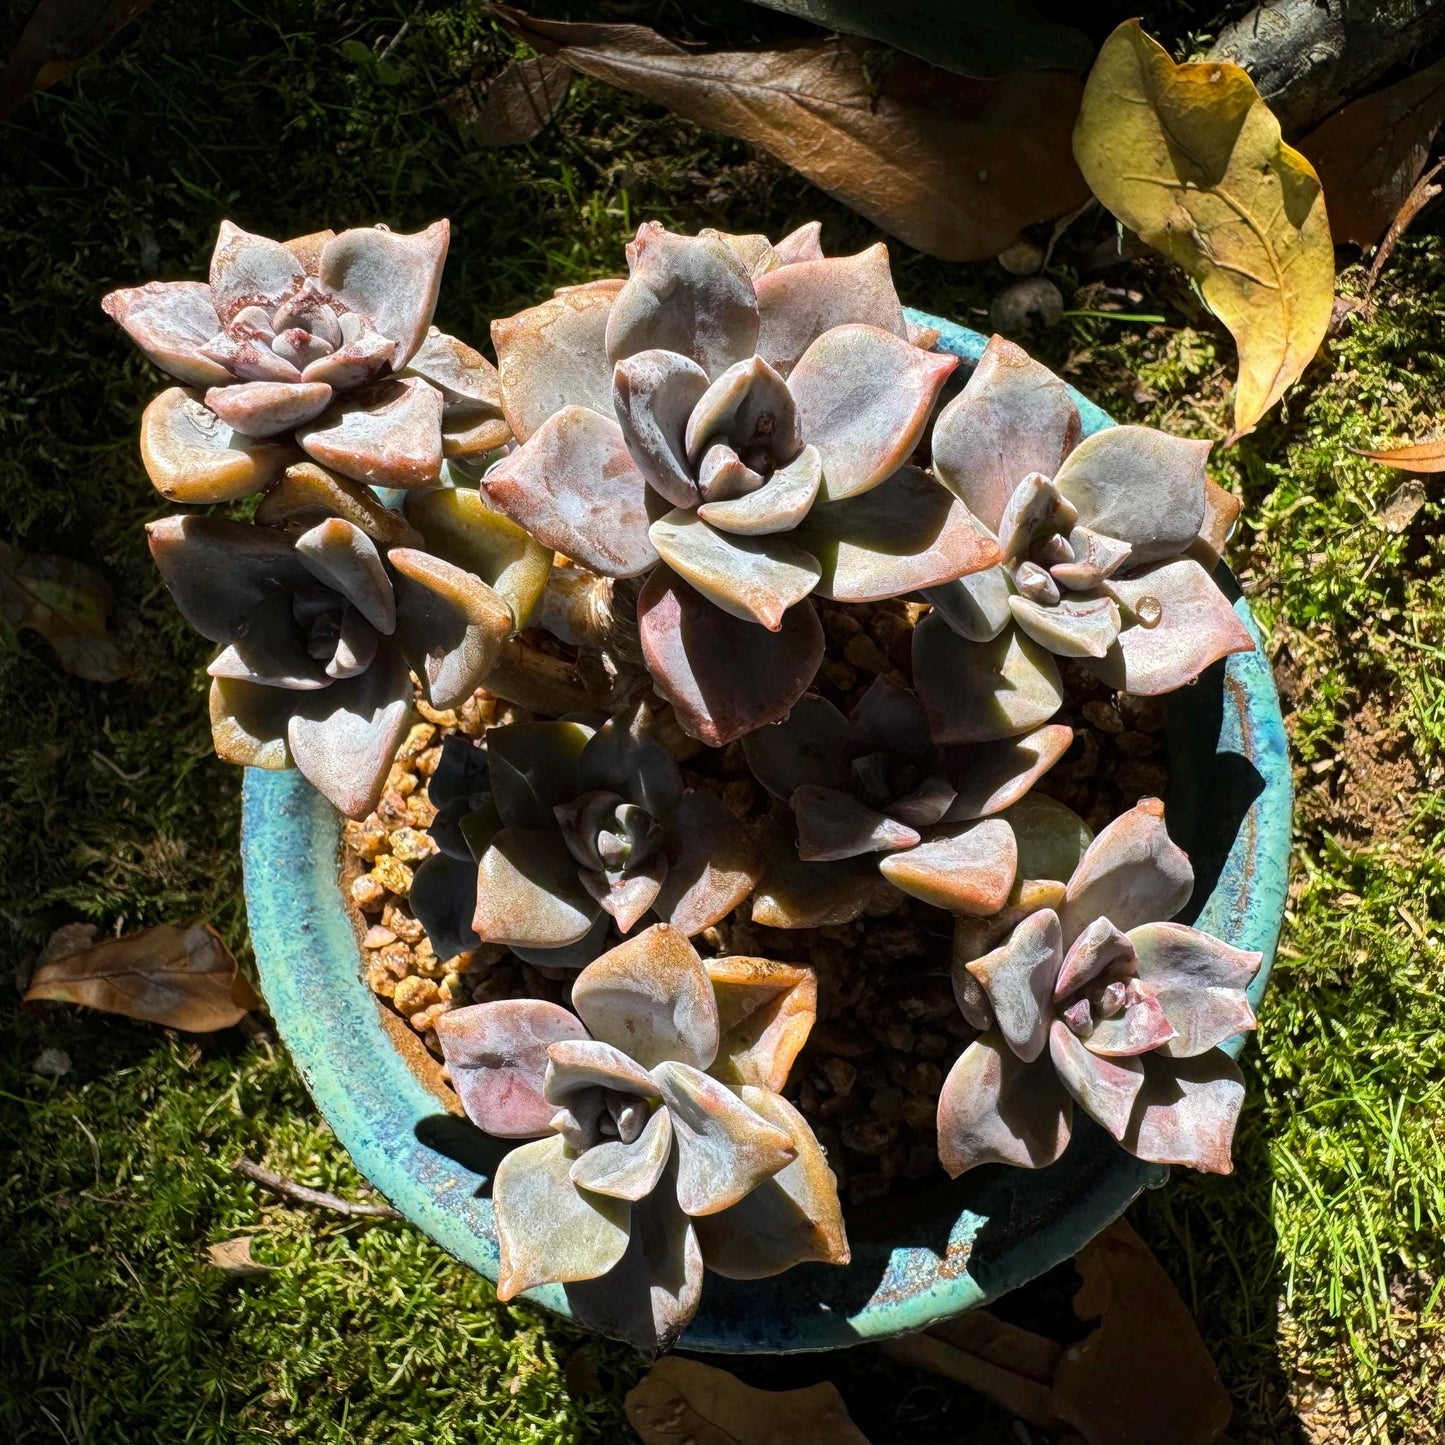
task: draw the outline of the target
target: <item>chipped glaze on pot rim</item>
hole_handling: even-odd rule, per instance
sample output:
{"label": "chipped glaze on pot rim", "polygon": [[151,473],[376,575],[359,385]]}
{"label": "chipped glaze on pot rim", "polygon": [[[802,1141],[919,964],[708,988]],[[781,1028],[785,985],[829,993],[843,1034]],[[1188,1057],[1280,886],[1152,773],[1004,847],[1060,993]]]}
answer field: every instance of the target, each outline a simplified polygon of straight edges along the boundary
{"label": "chipped glaze on pot rim", "polygon": [[[359,945],[339,880],[340,818],[298,773],[246,770],[242,854],[249,921],[266,1002],[316,1103],[361,1172],[403,1215],[459,1260],[495,1281],[499,1259],[490,1193],[490,1160],[443,1144],[466,1127],[446,1114],[441,1095],[424,1081],[413,1034],[389,1018],[362,978]],[[1080,1115],[1074,1140],[1059,1163],[1035,1172],[990,1165],[926,1192],[873,1205],[848,1219],[854,1261],[848,1266],[803,1265],[771,1279],[743,1282],[706,1275],[700,1309],[678,1344],[697,1351],[782,1352],[833,1349],[908,1332],[990,1302],[1070,1257],[1125,1210],[1142,1189],[1163,1183],[1169,1171],[1131,1158],[1094,1124]],[[1170,830],[1196,863],[1196,895],[1183,918],[1238,947],[1262,952],[1264,963],[1249,992],[1256,1006],[1264,993],[1283,917],[1291,830],[1291,778],[1280,708],[1261,638],[1235,588],[1235,608],[1255,638],[1258,651],[1231,656],[1169,701],[1167,735],[1172,777],[1167,801]],[[976,364],[987,338],[910,308],[909,321],[940,330],[939,348]],[[524,1297],[571,1318],[564,1286],[530,1290]],[[1114,424],[1097,406],[1074,392],[1086,434]],[[1224,1047],[1237,1056],[1245,1040],[1241,1035]]]}

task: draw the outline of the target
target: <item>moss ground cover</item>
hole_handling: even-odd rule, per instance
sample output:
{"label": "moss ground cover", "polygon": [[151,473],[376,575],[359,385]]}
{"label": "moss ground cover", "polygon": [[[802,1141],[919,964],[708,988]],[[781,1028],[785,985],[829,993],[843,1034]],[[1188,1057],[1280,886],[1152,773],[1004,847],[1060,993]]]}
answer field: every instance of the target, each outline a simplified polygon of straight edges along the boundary
{"label": "moss ground cover", "polygon": [[[69,679],[32,634],[0,651],[0,921],[8,964],[23,972],[53,927],[82,919],[108,930],[207,916],[244,950],[237,841],[239,774],[210,759],[196,640],[175,615],[146,558],[140,524],[162,512],[134,453],[134,422],[154,382],[96,305],[102,291],[148,277],[199,275],[221,217],[272,235],[384,219],[403,230],[449,213],[456,232],[438,324],[466,338],[553,287],[611,271],[638,218],[778,233],[818,214],[830,252],[852,251],[876,238],[863,222],[759,155],[581,80],[558,121],[528,147],[483,150],[456,130],[444,97],[512,52],[475,7],[404,0],[160,0],[118,43],[6,126],[0,153],[0,486],[7,541],[96,565],[116,587],[115,629],[136,663],[130,680],[104,686]],[[1441,758],[1445,743],[1445,535],[1437,485],[1402,527],[1410,493],[1385,506],[1402,481],[1352,450],[1438,431],[1445,248],[1426,218],[1366,300],[1356,271],[1340,283],[1360,303],[1283,409],[1214,465],[1247,502],[1234,559],[1266,630],[1293,734],[1299,792],[1295,885],[1276,979],[1246,1064],[1251,1086],[1232,1179],[1178,1178],[1132,1213],[1192,1306],[1238,1405],[1234,1434],[1260,1440],[1436,1440],[1445,1417],[1445,1068]],[[363,1187],[274,1040],[261,1033],[192,1040],[70,1009],[27,1017],[11,1001],[1,1012],[0,1434],[21,1441],[608,1441],[624,1438],[620,1397],[642,1368],[632,1356],[495,1297],[403,1222],[352,1222],[273,1202],[228,1170],[243,1151],[299,1181],[352,1194]],[[1085,264],[1106,225],[1084,218],[1060,246],[1066,304],[1076,313],[1116,304],[1163,324],[1073,315],[1032,349],[1117,415],[1197,437],[1225,435],[1230,345],[1174,272],[1145,260],[1094,273]],[[834,1377],[874,1439],[1008,1439],[1007,1426],[961,1392],[858,1351],[852,1357],[741,1364],[749,1379],[778,1386]],[[893,246],[900,291],[910,303],[987,328],[987,302],[1008,280],[996,266],[946,266]],[[719,0],[701,7],[573,6],[731,43],[783,32],[771,12]],[[234,1280],[204,1264],[205,1245],[246,1233],[271,1272]],[[32,1068],[43,1048],[65,1050],[73,1067],[57,1079]],[[1176,34],[1196,21],[1177,5],[1150,26]],[[29,0],[4,0],[3,35],[17,33]]]}

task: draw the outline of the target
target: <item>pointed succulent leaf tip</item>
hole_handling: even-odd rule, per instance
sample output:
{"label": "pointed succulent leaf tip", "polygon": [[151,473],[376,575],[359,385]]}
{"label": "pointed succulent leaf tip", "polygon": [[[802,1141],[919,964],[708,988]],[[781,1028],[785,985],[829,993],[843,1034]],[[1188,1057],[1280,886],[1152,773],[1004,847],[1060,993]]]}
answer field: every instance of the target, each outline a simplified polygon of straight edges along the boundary
{"label": "pointed succulent leaf tip", "polygon": [[221,761],[273,771],[284,770],[294,766],[285,737],[291,704],[282,690],[238,680],[215,678],[210,685],[208,703],[214,750]]}
{"label": "pointed succulent leaf tip", "polygon": [[942,385],[957,364],[955,356],[918,351],[905,340],[871,325],[851,324],[833,328],[809,346],[787,382],[796,403],[804,440],[819,448],[823,469],[823,497],[836,502],[869,490],[893,474],[916,448]]}
{"label": "pointed succulent leaf tip", "polygon": [[674,352],[652,349],[624,358],[615,365],[612,390],[616,417],[633,460],[649,484],[674,507],[689,508],[697,506],[699,493],[685,443],[688,420],[708,387],[707,375],[697,363]]}
{"label": "pointed succulent leaf tip", "polygon": [[1129,937],[1116,928],[1107,918],[1099,918],[1089,925],[1068,948],[1054,988],[1054,998],[1061,1003],[1099,978],[1109,969],[1119,966],[1132,975],[1136,959],[1135,951]]}
{"label": "pointed succulent leaf tip", "polygon": [[177,386],[162,392],[147,405],[141,421],[140,448],[146,471],[156,489],[170,500],[186,504],[229,501],[266,489],[298,455],[292,446],[242,435],[207,408],[196,394]]}
{"label": "pointed succulent leaf tip", "polygon": [[817,558],[823,570],[816,589],[819,596],[846,602],[875,601],[939,585],[992,566],[1000,557],[999,548],[980,532],[966,508],[920,469],[907,464],[866,493],[843,500],[815,505],[793,535],[796,541]]}
{"label": "pointed succulent leaf tip", "polygon": [[1091,843],[1069,881],[1066,901],[1061,912],[1066,949],[1094,919],[1108,918],[1115,927],[1126,932],[1142,924],[1169,920],[1187,903],[1193,890],[1194,874],[1187,856],[1170,839],[1165,825],[1163,803],[1149,797],[1109,824]]}
{"label": "pointed succulent leaf tip", "polygon": [[422,925],[437,957],[445,960],[480,948],[482,941],[471,926],[475,909],[476,867],[469,854],[465,860],[443,853],[424,859],[414,871],[408,897],[412,913]]}
{"label": "pointed succulent leaf tip", "polygon": [[420,550],[397,547],[387,557],[396,573],[397,635],[407,662],[423,683],[429,705],[440,710],[463,704],[493,669],[503,643],[514,630],[510,605],[473,574]]}
{"label": "pointed succulent leaf tip", "polygon": [[1104,658],[1119,636],[1121,622],[1119,608],[1111,597],[1085,599],[1066,598],[1048,607],[1015,594],[1009,598],[1010,610],[1021,631],[1038,644],[1057,656]]}
{"label": "pointed succulent leaf tip", "polygon": [[664,847],[668,860],[668,873],[653,904],[655,913],[688,937],[714,925],[745,900],[762,875],[762,860],[747,828],[712,794],[694,790],[684,795],[669,821]]}
{"label": "pointed succulent leaf tip", "polygon": [[1003,1163],[1025,1168],[1042,1168],[1060,1158],[1072,1133],[1072,1101],[1047,1057],[1028,1064],[1018,1058],[1000,1033],[986,1033],[963,1051],[945,1080],[939,1099],[937,1122],[940,1162],[952,1178],[985,1163]]}
{"label": "pointed succulent leaf tip", "polygon": [[698,516],[710,525],[724,532],[750,536],[759,536],[791,531],[807,516],[819,493],[822,477],[821,460],[816,448],[807,446],[786,466],[774,472],[763,486],[749,493],[723,501],[708,501],[698,508]]}
{"label": "pointed succulent leaf tip", "polygon": [[782,1090],[793,1064],[817,1018],[817,982],[813,970],[760,958],[732,956],[707,960],[703,963],[714,989],[719,1015],[720,1039],[718,1055],[709,1072],[725,1084],[754,1086],[773,1091]]}
{"label": "pointed succulent leaf tip", "polygon": [[765,235],[758,233],[742,234],[726,233],[711,227],[704,227],[699,232],[699,237],[721,242],[736,256],[755,283],[759,277],[775,269],[783,263],[776,250]]}
{"label": "pointed succulent leaf tip", "polygon": [[940,412],[931,438],[935,475],[961,499],[985,527],[996,532],[1016,487],[1031,472],[1053,477],[1081,436],[1081,422],[1065,383],[1013,343],[994,335],[963,391]]}
{"label": "pointed succulent leaf tip", "polygon": [[1146,427],[1125,425],[1105,429],[1081,440],[1054,476],[1059,491],[1077,510],[1080,524],[1131,546],[1131,565],[1138,566],[1179,556],[1197,536],[1205,515],[1204,465],[1211,443],[1182,439]]}
{"label": "pointed succulent leaf tip", "polygon": [[1007,575],[1002,567],[990,567],[936,587],[922,590],[924,597],[956,633],[970,641],[991,642],[1011,623],[1010,590]]}
{"label": "pointed succulent leaf tip", "polygon": [[834,1175],[819,1144],[802,1115],[776,1093],[760,1087],[744,1086],[739,1092],[742,1102],[760,1117],[789,1135],[798,1157],[772,1177],[760,1184],[729,1210],[700,1218],[696,1225],[708,1268],[729,1279],[755,1279],[775,1275],[800,1263],[815,1261],[837,1265],[848,1263],[851,1257]]}
{"label": "pointed succulent leaf tip", "polygon": [[297,429],[297,441],[314,460],[350,478],[371,485],[407,489],[428,486],[439,480],[442,462],[441,418],[443,405],[441,393],[419,377],[386,383],[362,402],[351,396],[335,403],[314,422]]}
{"label": "pointed succulent leaf tip", "polygon": [[1072,560],[1055,563],[1048,569],[1057,585],[1070,590],[1085,591],[1094,588],[1130,561],[1132,550],[1128,544],[1076,524],[1065,538],[1072,554]]}
{"label": "pointed succulent leaf tip", "polygon": [[359,675],[344,679],[318,691],[298,694],[287,732],[288,745],[298,770],[341,812],[351,818],[365,817],[379,799],[390,767],[412,717],[412,691],[407,667],[395,645],[384,641],[370,667]]}
{"label": "pointed succulent leaf tip", "polygon": [[397,370],[406,365],[425,339],[434,312],[449,241],[449,222],[441,219],[417,234],[401,235],[382,227],[358,228],[342,232],[323,246],[317,272],[321,285],[349,311],[366,317],[395,347],[392,364]]}
{"label": "pointed succulent leaf tip", "polygon": [[946,770],[956,789],[956,795],[942,821],[957,822],[995,815],[1022,800],[1036,782],[1064,756],[1073,741],[1073,729],[1065,724],[1046,724],[1022,736],[952,749],[946,760]]}
{"label": "pointed succulent leaf tip", "polygon": [[510,999],[457,1008],[439,1017],[435,1027],[448,1073],[469,1120],[486,1133],[499,1138],[532,1138],[546,1135],[555,1106],[543,1096],[543,1084],[548,1062],[547,1047],[560,1041],[586,1039],[586,1030],[576,1016],[558,1005],[535,999]]}
{"label": "pointed succulent leaf tip", "polygon": [[798,858],[793,820],[783,811],[768,820],[760,836],[765,868],[750,905],[752,921],[763,926],[788,929],[829,927],[849,922],[871,909],[885,909],[897,895],[869,856],[829,863],[805,863]]}
{"label": "pointed succulent leaf tip", "polygon": [[489,501],[545,545],[608,577],[628,577],[644,571],[658,559],[648,535],[647,482],[628,450],[619,424],[581,407],[569,404],[545,422],[524,445],[490,469],[482,483]]}
{"label": "pointed succulent leaf tip", "polygon": [[1196,929],[1160,921],[1132,929],[1128,938],[1136,953],[1138,976],[1152,991],[1177,1034],[1160,1051],[1173,1059],[1197,1056],[1256,1024],[1246,991],[1263,961],[1260,953],[1236,949]]}
{"label": "pointed succulent leaf tip", "polygon": [[798,1157],[791,1135],[753,1110],[723,1084],[688,1064],[670,1060],[659,1063],[652,1072],[672,1119],[678,1158],[677,1200],[684,1212],[693,1216],[711,1215],[730,1207]]}
{"label": "pointed succulent leaf tip", "polygon": [[106,295],[101,304],[106,313],[117,322],[155,365],[180,381],[197,386],[211,386],[233,380],[226,368],[199,353],[199,348],[221,331],[221,324],[211,300],[209,285],[196,282],[152,282],[139,287],[119,289]]}
{"label": "pointed succulent leaf tip", "polygon": [[575,862],[556,832],[507,827],[495,835],[479,861],[476,910],[472,926],[484,941],[515,947],[546,949],[565,947],[587,936],[599,910],[578,879]]}
{"label": "pointed succulent leaf tip", "polygon": [[806,600],[786,612],[776,633],[718,609],[669,568],[659,567],[648,579],[638,598],[639,634],[644,657],[660,694],[671,704],[684,731],[716,748],[786,715],[810,684],[823,659],[824,638],[816,612]]}
{"label": "pointed succulent leaf tip", "polygon": [[983,743],[1030,732],[1052,718],[1063,702],[1062,681],[1053,655],[1013,627],[1007,629],[991,642],[970,642],[953,631],[943,618],[930,613],[914,627],[912,646],[915,685],[927,711],[933,736],[940,745]]}
{"label": "pointed succulent leaf tip", "polygon": [[742,738],[743,751],[754,776],[772,796],[787,802],[796,788],[808,785],[830,788],[844,788],[850,779],[843,755],[849,721],[831,703],[820,697],[803,698],[782,722],[753,731]]}
{"label": "pointed succulent leaf tip", "polygon": [[627,873],[614,880],[600,872],[579,870],[579,878],[585,889],[602,908],[616,920],[619,932],[627,934],[654,905],[669,871],[667,857],[656,856],[628,869]]}
{"label": "pointed succulent leaf tip", "polygon": [[489,410],[500,412],[501,389],[499,373],[482,354],[458,339],[431,325],[423,342],[406,365],[406,373],[422,377],[442,393],[448,417],[456,412]]}
{"label": "pointed succulent leaf tip", "polygon": [[553,553],[530,536],[523,527],[489,507],[476,490],[447,487],[408,494],[405,500],[406,518],[423,537],[428,551],[477,575],[511,606],[517,628],[526,627],[546,585],[553,563]]}
{"label": "pointed succulent leaf tip", "polygon": [[551,722],[516,723],[488,729],[487,740],[492,793],[503,822],[509,826],[533,829],[556,828],[555,808],[571,802],[582,792],[578,772],[581,756],[594,735],[593,730],[580,722]]}
{"label": "pointed succulent leaf tip", "polygon": [[1155,695],[1174,690],[1195,680],[1206,668],[1226,655],[1255,649],[1248,629],[1208,573],[1194,560],[1182,559],[1165,563],[1127,578],[1110,578],[1106,588],[1119,603],[1125,625],[1113,647],[1089,667],[1110,686],[1141,695]]}
{"label": "pointed succulent leaf tip", "polygon": [[1074,506],[1064,499],[1052,481],[1042,473],[1033,472],[1023,477],[1006,504],[996,530],[1000,547],[1008,559],[1026,557],[1039,538],[1070,532],[1077,518]]}
{"label": "pointed succulent leaf tip", "polygon": [[497,354],[504,415],[519,443],[526,441],[554,414],[570,405],[581,406],[609,419],[613,418],[613,364],[606,353],[605,328],[614,301],[624,282],[616,277],[560,290],[552,299],[509,318],[492,321],[491,334]]}
{"label": "pointed succulent leaf tip", "polygon": [[492,1188],[499,1247],[498,1299],[505,1301],[540,1284],[593,1279],[608,1273],[624,1255],[629,1241],[630,1205],[625,1201],[578,1189],[569,1178],[573,1161],[562,1138],[553,1137],[521,1145],[508,1153],[498,1166]]}
{"label": "pointed succulent leaf tip", "polygon": [[1144,1079],[1144,1066],[1138,1057],[1112,1059],[1093,1054],[1063,1021],[1055,1019],[1049,1028],[1049,1053],[1060,1080],[1073,1098],[1093,1118],[1120,1141],[1124,1136]]}
{"label": "pointed succulent leaf tip", "polygon": [[1196,540],[1189,549],[1189,554],[1212,572],[1223,558],[1226,544],[1233,533],[1243,506],[1242,500],[1206,477],[1205,490],[1205,517]]}
{"label": "pointed succulent leaf tip", "polygon": [[1141,1059],[1145,1076],[1128,1128],[1121,1141],[1133,1155],[1152,1162],[1184,1165],[1207,1172],[1225,1174],[1232,1172],[1232,1141],[1244,1096],[1244,1080],[1237,1063],[1215,1048],[1196,1057],[1174,1060],[1152,1054]]}
{"label": "pointed succulent leaf tip", "polygon": [[760,357],[750,356],[728,367],[699,398],[687,421],[684,439],[689,466],[697,467],[709,445],[720,439],[745,458],[753,448],[761,448],[780,465],[791,461],[802,448],[795,405],[784,379]]}
{"label": "pointed succulent leaf tip", "polygon": [[273,311],[300,289],[307,276],[301,262],[279,242],[247,232],[227,220],[221,222],[210,266],[209,283],[212,303],[222,324],[228,326],[246,307],[257,306]]}
{"label": "pointed succulent leaf tip", "polygon": [[815,339],[842,324],[866,324],[907,340],[908,330],[894,285],[886,246],[879,243],[854,256],[805,261],[775,269],[755,280],[760,320],[757,354],[787,377]]}
{"label": "pointed succulent leaf tip", "polygon": [[573,984],[573,1005],[595,1038],[614,1045],[648,1069],[671,1059],[704,1070],[716,1056],[719,1038],[718,1010],[710,981],[697,954],[683,933],[667,924],[656,924],[636,937],[625,941],[589,965]]}
{"label": "pointed succulent leaf tip", "polygon": [[592,1193],[635,1202],[652,1193],[666,1166],[674,1144],[670,1113],[665,1109],[658,1109],[652,1114],[639,1137],[629,1144],[616,1139],[602,1142],[589,1149],[572,1163],[569,1176],[576,1186]]}
{"label": "pointed succulent leaf tip", "polygon": [[628,250],[631,275],[617,296],[606,326],[606,351],[613,363],[647,349],[674,351],[698,363],[711,379],[755,352],[758,332],[758,309],[753,284],[743,263],[723,242],[711,238],[675,236],[655,221],[642,224]]}
{"label": "pointed succulent leaf tip", "polygon": [[788,541],[770,537],[755,538],[731,536],[713,529],[694,512],[676,509],[652,524],[649,535],[657,553],[668,566],[723,612],[778,632],[786,611],[807,596],[818,582],[819,565],[808,552]]}
{"label": "pointed succulent leaf tip", "polygon": [[1010,1048],[1027,1064],[1041,1056],[1047,1043],[1053,987],[1062,959],[1061,930],[1057,914],[1047,909],[1034,914],[1015,929],[1005,944],[967,965],[969,972],[978,980],[987,995],[996,1026]]}
{"label": "pointed succulent leaf tip", "polygon": [[984,916],[997,912],[1006,903],[1016,875],[1017,845],[1011,828],[1000,818],[938,828],[917,847],[887,856],[878,863],[881,874],[894,886],[925,903],[957,913]]}
{"label": "pointed succulent leaf tip", "polygon": [[671,816],[682,795],[682,777],[676,763],[653,732],[653,716],[646,703],[640,703],[629,713],[620,714],[606,721],[589,741],[577,760],[577,781],[581,792],[607,788],[622,794],[661,822]]}
{"label": "pointed succulent leaf tip", "polygon": [[647,1070],[619,1049],[609,1044],[587,1037],[584,1029],[581,1035],[560,1037],[549,1045],[543,1087],[544,1098],[555,1108],[566,1105],[579,1091],[601,1089],[646,1099],[658,1098],[658,1089]]}
{"label": "pointed succulent leaf tip", "polygon": [[261,381],[213,387],[206,394],[205,403],[225,424],[249,437],[268,437],[284,433],[319,416],[332,399],[332,387],[323,383],[300,382],[292,384]]}
{"label": "pointed succulent leaf tip", "polygon": [[296,539],[295,548],[300,561],[317,579],[334,590],[359,611],[380,633],[389,634],[395,629],[396,617],[394,592],[383,561],[373,541],[357,527],[339,518],[330,518],[318,523]]}
{"label": "pointed succulent leaf tip", "polygon": [[870,853],[911,848],[920,843],[920,834],[912,828],[867,806],[848,793],[834,789],[805,785],[794,792],[790,801],[798,827],[798,856],[805,862],[834,861]]}

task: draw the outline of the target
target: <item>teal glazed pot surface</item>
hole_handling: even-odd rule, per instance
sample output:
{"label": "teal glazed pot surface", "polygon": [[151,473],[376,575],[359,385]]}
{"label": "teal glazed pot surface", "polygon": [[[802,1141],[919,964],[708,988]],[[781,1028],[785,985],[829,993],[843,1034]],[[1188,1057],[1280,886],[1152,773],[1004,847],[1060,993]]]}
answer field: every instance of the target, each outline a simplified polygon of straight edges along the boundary
{"label": "teal glazed pot surface", "polygon": [[[243,849],[248,913],[265,998],[314,1099],[361,1171],[406,1217],[458,1259],[495,1281],[499,1251],[489,1190],[503,1148],[452,1114],[400,1051],[361,975],[360,948],[338,878],[341,820],[298,773],[251,771],[245,780]],[[845,1268],[806,1264],[769,1280],[742,1282],[707,1274],[700,1309],[679,1343],[701,1351],[782,1352],[836,1348],[916,1330],[997,1298],[1073,1255],[1168,1171],[1131,1157],[1081,1114],[1072,1143],[1059,1163],[1037,1172],[990,1165],[926,1192],[883,1203],[848,1219],[853,1262]],[[1263,649],[1230,657],[1168,700],[1169,828],[1197,868],[1195,895],[1183,918],[1237,947],[1262,952],[1265,961],[1249,993],[1258,1006],[1268,978],[1284,910],[1291,821],[1290,771],[1277,695]],[[909,320],[941,330],[940,348],[976,364],[987,338],[938,318],[910,310]],[[562,1315],[571,1315],[565,1286],[547,1286],[526,1296]],[[1086,433],[1113,424],[1099,408],[1075,393]],[[1261,643],[1246,605],[1222,568],[1237,611]],[[1226,1046],[1237,1055],[1244,1036]]]}

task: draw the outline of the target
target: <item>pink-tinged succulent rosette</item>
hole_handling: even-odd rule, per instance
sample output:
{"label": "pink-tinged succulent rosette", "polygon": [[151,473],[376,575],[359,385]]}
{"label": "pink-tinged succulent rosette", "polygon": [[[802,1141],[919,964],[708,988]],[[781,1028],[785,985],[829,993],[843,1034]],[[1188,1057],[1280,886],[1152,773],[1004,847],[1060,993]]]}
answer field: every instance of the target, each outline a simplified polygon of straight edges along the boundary
{"label": "pink-tinged succulent rosette", "polygon": [[1081,419],[1064,383],[1014,344],[995,336],[962,392],[940,412],[932,434],[933,474],[963,502],[1002,553],[1001,563],[926,592],[934,610],[914,631],[914,678],[941,742],[974,743],[1025,733],[1053,716],[1064,696],[1056,658],[1076,658],[1112,687],[1136,694],[1159,694],[1184,686],[1220,657],[1254,647],[1248,632],[1198,556],[1213,565],[1232,515],[1227,494],[1207,483],[1203,468],[1210,445],[1139,426],[1112,426],[1081,439]]}
{"label": "pink-tinged succulent rosette", "polygon": [[945,1081],[938,1108],[939,1153],[952,1176],[990,1161],[1037,1169],[1057,1160],[1070,1140],[1075,1104],[1138,1158],[1224,1174],[1231,1171],[1231,1144],[1245,1088],[1239,1067],[1218,1045],[1256,1024],[1246,990],[1260,967],[1261,954],[1239,950],[1193,928],[1170,922],[1191,897],[1195,877],[1187,856],[1168,838],[1161,803],[1147,798],[1103,830],[1085,849],[1065,886],[1034,885],[1034,907],[1015,908],[1005,921],[1013,925],[999,945],[975,957],[979,926],[965,921],[956,940],[955,991],[968,1021],[985,1032],[964,1051]]}
{"label": "pink-tinged succulent rosette", "polygon": [[381,227],[322,232],[281,243],[222,222],[206,282],[157,282],[109,293],[101,304],[157,366],[183,383],[156,396],[143,415],[141,434],[142,457],[156,489],[175,502],[220,502],[264,490],[304,454],[332,472],[362,483],[399,488],[426,487],[440,480],[444,458],[484,454],[508,441],[495,368],[473,349],[431,327],[449,238],[445,219],[416,234],[402,235]]}
{"label": "pink-tinged succulent rosette", "polygon": [[655,683],[689,733],[716,747],[784,716],[808,686],[823,658],[823,634],[810,597],[865,603],[937,585],[993,564],[1000,553],[955,497],[909,461],[956,358],[927,351],[910,338],[881,244],[851,258],[824,258],[812,226],[771,247],[763,237],[679,236],[648,222],[627,249],[630,277],[563,289],[551,301],[493,325],[506,418],[521,445],[488,473],[482,483],[491,502],[547,545],[607,577],[648,575],[637,605],[642,649]]}
{"label": "pink-tinged succulent rosette", "polygon": [[605,954],[577,976],[571,995],[576,1014],[543,1000],[519,999],[467,1006],[442,1015],[436,1027],[451,1078],[470,1121],[499,1139],[532,1140],[507,1153],[495,1173],[492,1196],[500,1250],[499,1299],[548,1283],[565,1284],[574,1314],[583,1322],[654,1352],[669,1348],[698,1308],[704,1267],[738,1280],[767,1277],[809,1260],[846,1264],[849,1253],[833,1174],[805,1119],[778,1094],[816,1018],[816,980],[809,970],[761,959],[736,957],[703,961],[681,933],[660,923]]}

